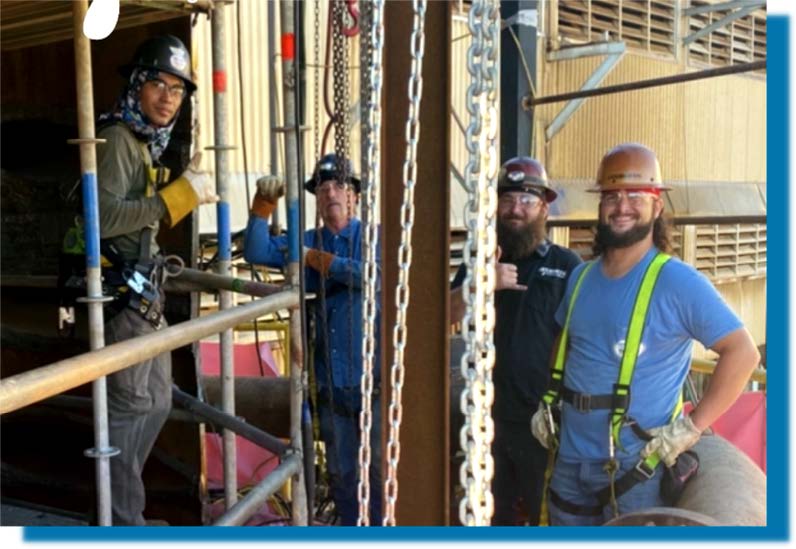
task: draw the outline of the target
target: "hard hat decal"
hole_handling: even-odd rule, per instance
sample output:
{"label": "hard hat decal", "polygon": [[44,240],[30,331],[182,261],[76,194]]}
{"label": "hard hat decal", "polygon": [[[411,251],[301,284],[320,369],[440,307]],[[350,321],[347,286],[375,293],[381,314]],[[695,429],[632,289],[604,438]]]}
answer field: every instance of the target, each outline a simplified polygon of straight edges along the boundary
{"label": "hard hat decal", "polygon": [[175,47],[170,46],[171,55],[169,59],[170,64],[177,70],[181,72],[185,71],[188,65],[188,59],[185,50]]}
{"label": "hard hat decal", "polygon": [[524,179],[525,175],[525,173],[521,171],[512,171],[507,174],[507,177],[511,180],[517,182],[515,181],[520,181]]}

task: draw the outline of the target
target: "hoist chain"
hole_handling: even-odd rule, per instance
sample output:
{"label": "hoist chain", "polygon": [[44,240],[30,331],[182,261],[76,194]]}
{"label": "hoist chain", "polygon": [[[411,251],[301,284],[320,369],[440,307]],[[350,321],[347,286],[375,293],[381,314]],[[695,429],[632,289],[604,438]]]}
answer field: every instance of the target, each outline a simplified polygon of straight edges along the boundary
{"label": "hoist chain", "polygon": [[473,39],[467,54],[467,66],[472,80],[467,92],[467,109],[471,117],[465,140],[469,158],[464,173],[468,196],[466,212],[467,240],[464,250],[464,263],[467,269],[463,290],[466,311],[462,324],[466,348],[460,365],[466,386],[461,396],[461,408],[466,421],[460,433],[460,444],[466,456],[460,470],[460,479],[464,492],[459,511],[461,523],[465,525],[489,525],[495,507],[490,485],[495,468],[490,447],[495,434],[491,411],[494,396],[492,373],[495,353],[493,335],[495,323],[494,302],[496,234],[495,230],[498,120],[497,100],[498,82],[499,14],[498,0],[474,0],[467,21]]}
{"label": "hoist chain", "polygon": [[426,5],[426,0],[413,0],[414,19],[410,43],[410,51],[412,58],[408,90],[410,100],[408,117],[405,130],[406,142],[406,156],[403,168],[404,191],[401,212],[401,242],[398,254],[399,276],[396,292],[396,304],[397,312],[393,334],[394,356],[391,368],[391,382],[392,392],[388,415],[389,435],[387,446],[387,478],[385,484],[385,509],[383,522],[384,526],[395,526],[395,508],[398,492],[397,470],[400,454],[400,446],[399,437],[402,413],[401,397],[405,371],[404,366],[404,355],[407,338],[406,317],[410,294],[409,283],[409,275],[412,258],[411,236],[414,219],[414,190],[416,182],[417,162],[417,145],[420,133],[419,115],[422,92],[422,69],[425,43],[424,28]]}
{"label": "hoist chain", "polygon": [[363,221],[363,255],[364,259],[363,280],[364,289],[363,304],[363,369],[361,382],[362,398],[362,409],[360,415],[359,483],[358,487],[359,513],[358,526],[369,526],[370,488],[369,473],[371,458],[373,368],[381,365],[374,364],[376,347],[375,332],[377,318],[376,289],[379,274],[376,266],[377,238],[376,214],[378,210],[380,179],[380,156],[382,60],[384,29],[383,24],[383,0],[367,0],[361,3],[362,9],[360,28],[365,30],[360,35],[363,44],[361,65],[363,69],[362,103],[366,106],[367,118],[363,117],[363,143],[366,147],[362,171],[363,197],[362,203]]}
{"label": "hoist chain", "polygon": [[347,181],[350,174],[346,173],[348,154],[348,108],[347,101],[349,85],[348,80],[348,50],[346,38],[342,31],[344,26],[346,10],[344,0],[333,0],[332,6],[333,28],[332,42],[333,46],[333,64],[334,130],[335,150],[338,160],[338,174],[342,175],[343,181]]}

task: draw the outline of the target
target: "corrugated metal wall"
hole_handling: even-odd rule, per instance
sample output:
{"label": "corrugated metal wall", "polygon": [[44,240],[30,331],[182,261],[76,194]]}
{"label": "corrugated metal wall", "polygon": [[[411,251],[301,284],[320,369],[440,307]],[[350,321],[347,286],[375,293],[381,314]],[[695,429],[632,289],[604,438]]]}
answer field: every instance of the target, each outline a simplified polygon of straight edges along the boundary
{"label": "corrugated metal wall", "polygon": [[[602,155],[612,146],[623,141],[638,141],[656,150],[665,179],[721,181],[766,181],[766,81],[758,76],[727,76],[694,82],[588,98],[558,134],[545,144],[538,140],[541,154],[552,177],[563,178],[593,177]],[[544,63],[541,72],[541,95],[550,95],[577,90],[602,61],[602,56],[583,59]],[[682,64],[632,53],[626,54],[600,87],[673,75],[685,72]],[[535,113],[541,132],[566,103],[542,105]]]}
{"label": "corrugated metal wall", "polygon": [[[279,1],[256,0],[236,3],[225,8],[227,87],[229,142],[239,148],[230,154],[232,227],[235,231],[245,227],[248,211],[246,200],[241,130],[241,101],[243,106],[250,191],[254,190],[257,177],[270,173],[284,174],[283,133],[272,132],[272,127],[292,125],[283,123],[280,46]],[[321,66],[318,85],[322,95],[324,54],[326,50],[327,2],[320,2],[320,26],[318,36],[320,47],[320,60],[313,58],[314,25],[313,4],[307,2],[304,26],[304,36],[308,68],[305,85],[307,108],[305,124],[312,127],[315,107],[319,108],[320,124],[303,135],[305,173],[311,173],[316,157],[313,131],[323,132],[329,119],[324,110],[322,98],[314,99],[315,65]],[[198,106],[198,130],[197,149],[213,144],[212,45],[210,20],[201,16],[193,30],[192,41],[195,67],[199,77]],[[355,171],[359,173],[359,73],[357,63],[359,47],[359,36],[349,39],[349,64],[353,69],[349,77],[349,95],[351,131],[349,135],[351,157]],[[273,5],[275,15],[276,51],[274,60],[268,60],[268,3]],[[200,232],[215,233],[215,209],[203,207],[200,211]],[[276,80],[277,120],[271,121],[269,117],[270,81],[271,74]],[[315,224],[314,199],[307,201],[307,219],[310,226]],[[277,158],[272,167],[269,157],[271,139],[277,139]],[[214,168],[213,154],[208,151],[203,155],[203,167],[210,170]],[[325,152],[334,151],[334,135],[333,130],[328,139]],[[239,73],[243,71],[243,98],[240,97]],[[241,55],[238,59],[238,34],[240,30]],[[333,97],[330,74],[329,96],[331,105]],[[236,9],[240,9],[240,28],[238,30]]]}

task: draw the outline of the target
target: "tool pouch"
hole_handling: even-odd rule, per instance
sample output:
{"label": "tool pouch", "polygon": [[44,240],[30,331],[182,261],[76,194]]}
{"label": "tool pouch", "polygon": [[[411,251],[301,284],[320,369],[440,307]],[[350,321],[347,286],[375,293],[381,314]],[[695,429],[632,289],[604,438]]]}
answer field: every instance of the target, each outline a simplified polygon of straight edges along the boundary
{"label": "tool pouch", "polygon": [[699,458],[695,451],[689,450],[679,455],[673,467],[664,467],[661,483],[661,498],[667,506],[675,506],[682,494],[688,482],[695,477],[699,469]]}

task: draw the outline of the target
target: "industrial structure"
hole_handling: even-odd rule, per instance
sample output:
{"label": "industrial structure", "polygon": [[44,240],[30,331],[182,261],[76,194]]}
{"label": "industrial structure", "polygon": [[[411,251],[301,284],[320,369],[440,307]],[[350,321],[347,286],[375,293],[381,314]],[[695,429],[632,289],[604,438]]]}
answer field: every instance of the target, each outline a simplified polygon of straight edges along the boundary
{"label": "industrial structure", "polygon": [[[675,252],[709,277],[765,350],[766,338],[766,18],[764,1],[648,0],[362,1],[122,0],[118,25],[106,40],[91,42],[80,31],[89,0],[3,0],[0,9],[2,101],[2,378],[0,382],[3,501],[50,510],[107,526],[107,464],[113,453],[103,432],[103,376],[169,349],[174,354],[174,409],[145,471],[149,515],[174,525],[311,524],[327,520],[318,446],[305,412],[311,397],[304,329],[299,236],[317,217],[299,184],[321,155],[338,147],[341,133],[364,183],[363,218],[377,226],[381,245],[382,328],[381,339],[384,440],[385,497],[393,525],[489,524],[483,457],[459,448],[459,426],[473,449],[489,451],[474,423],[483,410],[460,411],[461,399],[475,409],[490,374],[485,353],[465,359],[474,375],[457,377],[462,350],[451,339],[471,338],[471,349],[486,349],[490,336],[473,321],[450,332],[448,290],[453,267],[464,261],[488,270],[496,251],[485,235],[496,166],[505,158],[526,153],[544,161],[560,198],[551,210],[551,239],[589,258],[598,202],[586,193],[602,154],[619,141],[641,141],[658,152],[675,224]],[[191,48],[198,90],[180,116],[164,162],[178,174],[195,151],[205,150],[203,166],[216,174],[220,206],[160,234],[161,246],[185,261],[169,278],[169,329],[106,347],[101,336],[103,298],[98,257],[87,257],[89,286],[73,327],[59,315],[58,260],[64,235],[77,217],[92,218],[90,185],[97,113],[113,102],[120,82],[116,70],[145,37],[173,33]],[[287,181],[287,206],[276,214],[289,236],[293,260],[284,274],[244,265],[239,251],[256,178],[275,173]],[[765,475],[738,449],[718,449],[752,485],[747,517],[716,511],[715,523],[765,524]],[[241,437],[270,452],[268,474],[240,486]],[[281,376],[241,377],[238,349],[249,345],[263,373],[261,341],[269,343]],[[690,524],[711,509],[693,493],[682,509],[665,515],[660,524]],[[698,348],[694,355],[695,398],[712,367],[710,352]],[[221,485],[212,484],[211,445],[220,444]],[[332,82],[347,78],[342,103],[329,107]],[[765,364],[760,365],[749,388],[765,396]],[[347,51],[345,65],[331,61],[332,41]],[[207,373],[208,349],[217,354],[218,372]],[[473,287],[490,297],[487,279]],[[100,238],[86,223],[86,242]],[[335,2],[345,15],[332,18]]]}

